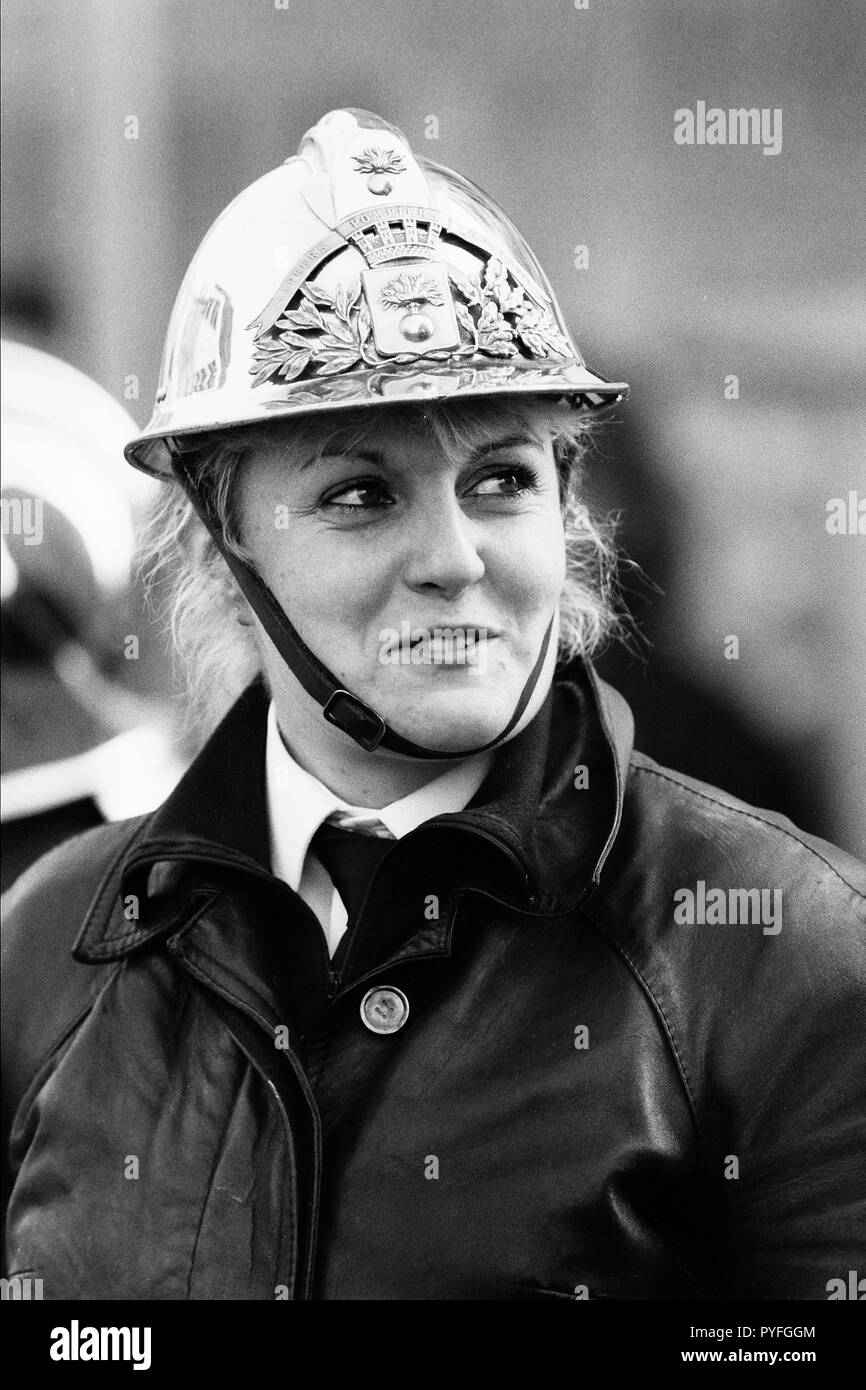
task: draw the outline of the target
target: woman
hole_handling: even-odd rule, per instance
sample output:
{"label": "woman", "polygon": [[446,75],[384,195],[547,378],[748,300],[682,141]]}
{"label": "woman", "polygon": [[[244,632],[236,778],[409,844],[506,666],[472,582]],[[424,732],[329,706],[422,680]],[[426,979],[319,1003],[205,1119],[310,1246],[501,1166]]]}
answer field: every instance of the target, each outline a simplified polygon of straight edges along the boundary
{"label": "woman", "polygon": [[837,849],[634,753],[627,706],[595,676],[588,657],[612,627],[609,547],[580,504],[580,470],[590,416],[625,393],[585,368],[527,245],[479,189],[413,156],[401,132],[365,112],[332,112],[304,139],[298,157],[246,190],[215,224],[191,266],[172,317],[155,417],[126,455],[166,483],[149,542],[155,574],[172,575],[177,639],[193,665],[198,704],[243,691],[176,790],[153,816],[99,829],[59,849],[19,880],[8,903],[9,1273],[43,1279],[45,1298],[276,1299],[826,1299],[856,1265],[864,1234],[862,1182],[864,868]]}

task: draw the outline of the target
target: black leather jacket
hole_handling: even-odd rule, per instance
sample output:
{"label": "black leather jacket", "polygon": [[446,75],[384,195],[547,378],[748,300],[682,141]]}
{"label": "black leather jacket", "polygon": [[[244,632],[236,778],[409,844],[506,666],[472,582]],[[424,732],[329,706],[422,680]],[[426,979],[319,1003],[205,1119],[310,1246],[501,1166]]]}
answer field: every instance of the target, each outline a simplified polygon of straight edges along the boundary
{"label": "black leather jacket", "polygon": [[[50,853],[17,883],[6,902],[6,1099],[11,1130],[8,1271],[43,1278],[45,1299],[572,1299],[828,1298],[828,1283],[862,1267],[866,1236],[864,1177],[864,958],[866,871],[857,861],[789,824],[631,752],[631,718],[623,701],[580,663],[561,674],[540,716],[502,751],[470,809],[430,820],[390,848],[369,891],[337,977],[312,912],[268,871],[264,768],[266,697],[256,685],[237,703],[168,801],[151,817],[99,828]],[[411,1011],[399,1031],[380,1036],[363,1024],[359,1001],[377,983],[402,989]],[[742,921],[750,890],[781,890],[781,918]],[[686,890],[709,922],[684,922]],[[730,922],[716,923],[704,905],[722,899]]]}

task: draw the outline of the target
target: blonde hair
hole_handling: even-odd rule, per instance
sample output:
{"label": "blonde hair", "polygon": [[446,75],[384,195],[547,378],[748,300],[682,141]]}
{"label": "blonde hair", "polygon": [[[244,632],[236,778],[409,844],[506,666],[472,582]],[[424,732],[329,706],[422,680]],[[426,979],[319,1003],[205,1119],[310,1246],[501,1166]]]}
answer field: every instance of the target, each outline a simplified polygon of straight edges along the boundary
{"label": "blonde hair", "polygon": [[[503,425],[515,423],[552,442],[558,470],[566,549],[566,578],[560,601],[559,661],[596,654],[609,637],[622,634],[623,618],[617,599],[616,564],[612,521],[594,521],[581,497],[585,460],[594,443],[588,418],[542,396],[510,401],[466,401],[383,407],[375,411],[351,410],[279,421],[174,440],[171,446],[219,525],[226,549],[252,565],[253,558],[243,545],[234,498],[237,474],[249,449],[279,442],[291,449],[324,453],[357,448],[384,409],[399,411],[425,424],[449,459],[456,460],[500,435]],[[217,722],[228,706],[264,669],[253,626],[238,619],[245,603],[233,576],[178,479],[164,483],[152,507],[142,534],[138,562],[151,604],[167,622],[186,689],[188,724],[205,732]]]}

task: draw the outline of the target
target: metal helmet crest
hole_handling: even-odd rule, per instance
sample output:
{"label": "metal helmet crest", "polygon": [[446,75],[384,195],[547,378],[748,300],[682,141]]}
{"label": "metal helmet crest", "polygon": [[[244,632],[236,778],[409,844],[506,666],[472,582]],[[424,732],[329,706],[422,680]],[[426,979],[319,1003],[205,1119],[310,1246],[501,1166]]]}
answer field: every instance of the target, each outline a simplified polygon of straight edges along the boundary
{"label": "metal helmet crest", "polygon": [[171,477],[169,438],[301,414],[392,403],[521,393],[566,395],[579,410],[596,411],[626,395],[627,385],[607,382],[588,369],[566,325],[543,272],[524,238],[488,196],[462,176],[413,154],[403,133],[377,116],[357,109],[332,111],[304,136],[297,155],[250,186],[229,205],[206,235],[185,276],[169,324],[155,409],[145,431],[125,449],[130,462],[147,472]]}

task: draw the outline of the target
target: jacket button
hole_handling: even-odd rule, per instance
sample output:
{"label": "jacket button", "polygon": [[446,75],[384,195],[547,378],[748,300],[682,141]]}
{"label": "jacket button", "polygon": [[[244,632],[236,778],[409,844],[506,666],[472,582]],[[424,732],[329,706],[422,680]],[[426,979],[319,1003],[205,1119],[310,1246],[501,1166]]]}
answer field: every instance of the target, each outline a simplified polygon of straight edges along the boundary
{"label": "jacket button", "polygon": [[408,999],[402,991],[393,987],[376,987],[368,991],[363,997],[360,1007],[361,1018],[368,1029],[379,1034],[390,1034],[399,1030],[405,1023],[409,1013]]}

